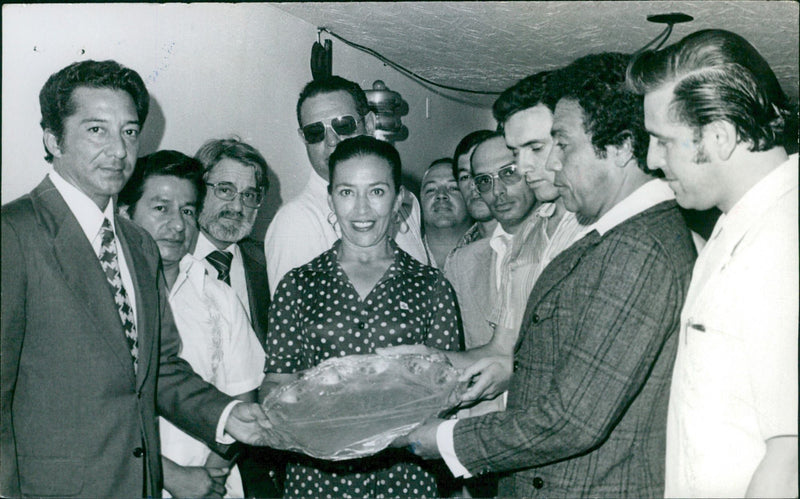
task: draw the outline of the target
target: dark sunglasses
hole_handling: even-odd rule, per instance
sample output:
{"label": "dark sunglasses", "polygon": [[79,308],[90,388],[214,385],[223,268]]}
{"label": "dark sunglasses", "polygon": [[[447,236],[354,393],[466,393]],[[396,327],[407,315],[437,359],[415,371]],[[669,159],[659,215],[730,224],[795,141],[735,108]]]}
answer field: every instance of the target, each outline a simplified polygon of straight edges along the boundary
{"label": "dark sunglasses", "polygon": [[312,123],[299,128],[299,133],[306,143],[311,144],[319,143],[325,139],[326,128],[329,127],[339,136],[348,136],[356,134],[358,123],[358,119],[351,115],[346,115],[331,119],[329,125],[322,121]]}
{"label": "dark sunglasses", "polygon": [[493,189],[494,178],[500,179],[504,185],[512,185],[517,183],[522,179],[522,175],[518,172],[515,163],[510,164],[500,168],[494,174],[486,173],[474,175],[473,180],[475,186],[480,193],[485,193]]}

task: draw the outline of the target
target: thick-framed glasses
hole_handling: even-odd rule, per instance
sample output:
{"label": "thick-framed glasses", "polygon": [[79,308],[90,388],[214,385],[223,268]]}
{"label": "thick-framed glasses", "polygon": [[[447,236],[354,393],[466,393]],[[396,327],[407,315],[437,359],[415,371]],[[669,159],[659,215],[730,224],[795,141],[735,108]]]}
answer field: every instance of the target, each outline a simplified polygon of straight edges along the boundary
{"label": "thick-framed glasses", "polygon": [[261,204],[263,200],[263,194],[260,190],[252,188],[239,192],[234,184],[229,182],[224,182],[214,183],[206,182],[206,185],[212,188],[215,196],[220,199],[226,201],[233,201],[239,194],[242,204],[251,208],[258,208]]}
{"label": "thick-framed glasses", "polygon": [[354,135],[357,131],[359,119],[351,115],[345,115],[331,119],[329,123],[322,121],[311,123],[299,128],[298,130],[302,138],[309,144],[319,143],[325,139],[326,128],[330,128],[339,136],[347,136]]}
{"label": "thick-framed glasses", "polygon": [[492,190],[495,178],[499,179],[504,185],[512,185],[521,181],[523,177],[517,170],[516,164],[512,163],[498,169],[495,174],[485,173],[474,175],[473,180],[475,186],[478,191],[482,193],[485,193]]}

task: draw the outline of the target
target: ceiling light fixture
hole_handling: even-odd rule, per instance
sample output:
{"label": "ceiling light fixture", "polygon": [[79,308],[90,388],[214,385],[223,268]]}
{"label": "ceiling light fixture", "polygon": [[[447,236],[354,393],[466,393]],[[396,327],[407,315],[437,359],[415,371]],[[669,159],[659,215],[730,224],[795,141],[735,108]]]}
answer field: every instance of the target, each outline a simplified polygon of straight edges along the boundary
{"label": "ceiling light fixture", "polygon": [[667,27],[655,38],[648,43],[643,47],[636,51],[634,55],[636,55],[647,50],[653,45],[657,43],[659,44],[652,50],[657,50],[661,48],[666,41],[671,35],[674,25],[687,22],[694,20],[692,16],[679,12],[677,13],[672,13],[651,15],[647,16],[647,21],[660,24],[667,24]]}

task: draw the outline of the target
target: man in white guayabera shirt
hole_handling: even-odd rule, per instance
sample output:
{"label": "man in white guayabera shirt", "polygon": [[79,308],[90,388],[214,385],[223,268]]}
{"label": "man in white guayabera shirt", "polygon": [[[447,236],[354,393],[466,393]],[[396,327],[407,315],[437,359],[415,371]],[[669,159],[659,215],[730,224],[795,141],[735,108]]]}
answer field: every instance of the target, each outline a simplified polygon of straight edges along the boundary
{"label": "man in white guayabera shirt", "polygon": [[798,348],[798,157],[787,153],[787,147],[796,148],[796,114],[764,58],[741,36],[722,30],[702,30],[660,51],[643,53],[628,69],[629,84],[644,96],[645,124],[650,136],[648,167],[663,170],[680,206],[697,209],[716,206],[723,212],[695,265],[681,320],[680,340],[670,394],[667,431],[666,497],[796,497],[798,489]]}

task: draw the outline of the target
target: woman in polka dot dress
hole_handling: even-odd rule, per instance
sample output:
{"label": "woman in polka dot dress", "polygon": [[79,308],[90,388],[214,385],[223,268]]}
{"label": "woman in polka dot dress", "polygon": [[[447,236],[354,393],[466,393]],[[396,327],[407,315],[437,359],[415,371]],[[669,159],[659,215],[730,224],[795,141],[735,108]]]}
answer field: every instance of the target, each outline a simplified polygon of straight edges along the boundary
{"label": "woman in polka dot dress", "polygon": [[[285,381],[331,357],[373,353],[375,348],[404,344],[421,344],[447,350],[458,349],[460,334],[455,293],[440,271],[421,264],[397,247],[390,235],[392,221],[400,207],[398,193],[401,167],[399,155],[392,145],[367,136],[360,136],[342,141],[330,157],[329,202],[343,235],[332,248],[307,264],[288,273],[277,287],[270,310],[267,340],[267,386]],[[285,497],[437,497],[437,462],[424,462],[403,449],[389,449],[369,458],[338,462],[319,460],[293,453],[287,466]]]}

